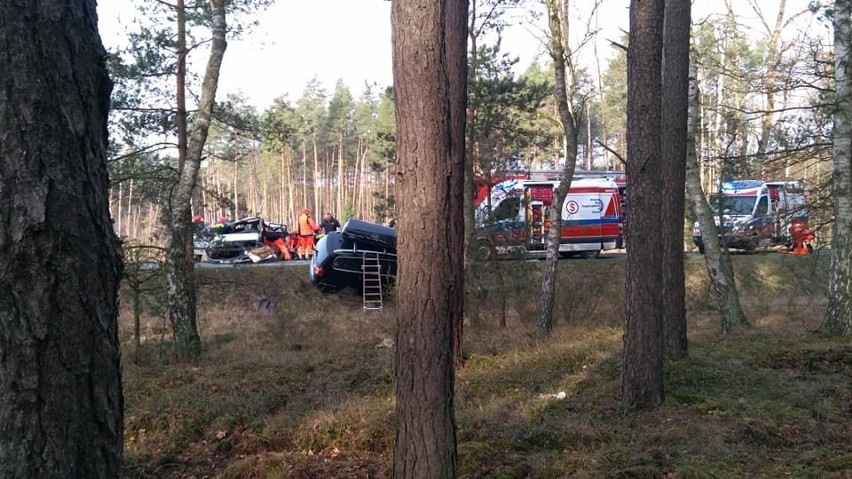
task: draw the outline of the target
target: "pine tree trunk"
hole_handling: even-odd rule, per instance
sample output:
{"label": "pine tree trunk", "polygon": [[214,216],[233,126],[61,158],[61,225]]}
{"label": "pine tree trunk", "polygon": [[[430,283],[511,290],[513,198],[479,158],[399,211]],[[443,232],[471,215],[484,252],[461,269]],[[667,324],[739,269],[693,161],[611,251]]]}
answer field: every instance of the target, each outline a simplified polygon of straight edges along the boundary
{"label": "pine tree trunk", "polygon": [[662,193],[666,207],[660,241],[662,245],[664,341],[665,354],[669,358],[682,358],[688,356],[687,328],[685,299],[684,250],[685,183],[685,171],[687,140],[688,88],[689,82],[690,0],[666,0],[664,19],[662,112],[662,135],[661,139],[663,184]]}
{"label": "pine tree trunk", "polygon": [[292,156],[288,156],[287,167],[287,186],[288,184],[287,199],[286,220],[292,228],[296,228],[297,224],[291,222],[296,220],[295,215],[295,206],[294,183],[293,160]]}
{"label": "pine tree trunk", "polygon": [[233,206],[232,205],[233,210],[231,214],[233,220],[238,220],[240,215],[239,202],[239,196],[238,194],[239,190],[238,186],[239,180],[239,156],[234,159],[233,164],[233,190],[232,194]]}
{"label": "pine tree trunk", "polygon": [[43,0],[39,3],[0,1],[0,55],[4,60],[0,77],[0,282],[0,477],[5,479],[54,478],[117,478],[122,476],[123,407],[117,316],[117,296],[123,267],[118,240],[110,218],[107,167],[107,116],[112,86],[106,70],[104,50],[97,32],[96,1]]}
{"label": "pine tree trunk", "polygon": [[123,181],[119,185],[118,191],[117,212],[115,224],[115,228],[116,232],[120,238],[123,236],[122,220],[123,208]]}
{"label": "pine tree trunk", "polygon": [[[453,407],[454,387],[454,329],[462,317],[463,295],[463,222],[456,220],[463,215],[464,141],[466,82],[465,30],[467,18],[467,2],[463,0],[414,0],[392,3],[394,89],[396,95],[397,149],[399,192],[399,264],[397,294],[397,328],[395,362],[396,388],[396,431],[392,474],[394,478],[456,478],[457,456]],[[424,224],[429,226],[429,234],[423,234]]]}
{"label": "pine tree trunk", "polygon": [[282,148],[280,156],[279,185],[280,190],[279,193],[279,213],[278,217],[280,222],[289,223],[289,215],[287,214],[286,199],[285,191],[288,189],[289,179],[287,175],[286,154],[286,149]]}
{"label": "pine tree trunk", "polygon": [[660,406],[665,400],[663,380],[662,254],[658,238],[662,230],[662,198],[659,193],[661,170],[661,82],[662,60],[663,0],[630,0],[630,32],[628,58],[628,87],[627,176],[630,180],[627,203],[629,246],[627,256],[626,300],[621,382],[622,403],[626,409],[653,410]]}
{"label": "pine tree trunk", "polygon": [[136,228],[138,223],[135,221],[133,203],[134,179],[131,177],[129,186],[128,203],[128,233],[129,237],[134,240],[138,240]]}
{"label": "pine tree trunk", "polygon": [[317,140],[317,135],[315,131],[312,138],[313,140],[313,179],[312,183],[313,189],[313,207],[306,205],[306,207],[310,209],[314,217],[319,217],[318,214],[320,189],[320,175]]}
{"label": "pine tree trunk", "polygon": [[829,279],[828,303],[823,321],[819,329],[824,333],[847,336],[852,335],[852,0],[836,0],[834,16],[836,107],[834,111],[834,139],[832,189],[835,221],[833,233]]}

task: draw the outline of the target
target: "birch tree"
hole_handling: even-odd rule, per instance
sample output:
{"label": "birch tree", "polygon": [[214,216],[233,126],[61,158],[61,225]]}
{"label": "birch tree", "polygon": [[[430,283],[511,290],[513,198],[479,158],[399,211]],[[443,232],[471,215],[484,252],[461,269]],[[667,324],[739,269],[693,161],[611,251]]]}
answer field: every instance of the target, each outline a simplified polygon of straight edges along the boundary
{"label": "birch tree", "polygon": [[198,332],[194,280],[194,267],[190,253],[192,245],[187,245],[187,237],[191,242],[191,201],[196,185],[204,148],[212,117],[220,70],[226,47],[226,23],[225,0],[211,0],[211,50],[203,80],[198,109],[192,123],[190,136],[187,142],[186,159],[180,171],[179,180],[170,199],[167,215],[167,226],[170,233],[166,251],[166,292],[170,318],[178,355],[192,355],[200,354],[200,337]]}
{"label": "birch tree", "polygon": [[574,109],[575,93],[575,72],[571,47],[569,43],[570,36],[568,15],[569,1],[547,0],[546,4],[550,34],[550,53],[554,63],[554,94],[557,104],[564,137],[564,156],[565,160],[561,180],[554,191],[551,206],[547,212],[551,223],[547,236],[547,253],[542,272],[541,291],[535,324],[538,331],[546,334],[551,331],[553,323],[553,309],[556,287],[556,274],[562,227],[562,206],[569,190],[576,166],[578,146],[578,115]]}
{"label": "birch tree", "polygon": [[729,255],[721,246],[719,232],[714,220],[712,211],[702,188],[699,163],[697,158],[696,135],[699,113],[699,88],[695,64],[691,63],[690,68],[688,103],[686,178],[686,188],[701,229],[704,243],[704,261],[719,308],[722,332],[728,333],[739,325],[748,324],[740,303]]}
{"label": "birch tree", "polygon": [[833,236],[829,277],[828,303],[823,321],[819,329],[825,333],[847,336],[852,335],[852,0],[836,0],[833,14],[835,63],[836,105],[834,112],[832,197],[833,197],[835,222]]}

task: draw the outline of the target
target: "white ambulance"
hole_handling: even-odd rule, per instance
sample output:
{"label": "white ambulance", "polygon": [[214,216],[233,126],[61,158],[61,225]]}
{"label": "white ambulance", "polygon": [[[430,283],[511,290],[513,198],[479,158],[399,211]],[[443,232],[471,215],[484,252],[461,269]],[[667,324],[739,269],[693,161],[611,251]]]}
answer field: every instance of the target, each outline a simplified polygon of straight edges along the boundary
{"label": "white ambulance", "polygon": [[[480,257],[489,257],[495,250],[498,254],[537,255],[546,255],[546,240],[550,225],[548,210],[553,207],[554,191],[560,182],[553,180],[537,180],[509,179],[496,184],[491,188],[489,197],[477,206],[476,213]],[[601,251],[615,249],[621,246],[623,221],[622,206],[618,185],[611,179],[599,178],[573,180],[562,208],[562,219],[559,252],[564,257],[574,256],[597,257]]]}
{"label": "white ambulance", "polygon": [[[721,186],[720,192],[711,196],[710,205],[718,228],[720,232],[722,246],[752,252],[759,246],[791,245],[794,231],[808,230],[808,216],[803,187],[799,181],[766,182],[759,180],[739,180],[724,182]],[[704,251],[704,241],[697,220],[693,228],[693,241],[702,254]]]}

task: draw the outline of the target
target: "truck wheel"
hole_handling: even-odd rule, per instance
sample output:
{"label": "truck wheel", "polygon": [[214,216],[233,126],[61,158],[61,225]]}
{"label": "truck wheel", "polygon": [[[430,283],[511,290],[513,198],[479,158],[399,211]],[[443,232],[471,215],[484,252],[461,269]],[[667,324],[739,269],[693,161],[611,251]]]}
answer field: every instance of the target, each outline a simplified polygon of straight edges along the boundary
{"label": "truck wheel", "polygon": [[479,240],[477,244],[475,255],[477,259],[481,261],[485,261],[493,259],[492,250],[490,244],[487,240]]}
{"label": "truck wheel", "polygon": [[600,254],[600,250],[597,250],[593,251],[585,251],[581,253],[580,252],[580,257],[586,259],[595,259],[599,258]]}

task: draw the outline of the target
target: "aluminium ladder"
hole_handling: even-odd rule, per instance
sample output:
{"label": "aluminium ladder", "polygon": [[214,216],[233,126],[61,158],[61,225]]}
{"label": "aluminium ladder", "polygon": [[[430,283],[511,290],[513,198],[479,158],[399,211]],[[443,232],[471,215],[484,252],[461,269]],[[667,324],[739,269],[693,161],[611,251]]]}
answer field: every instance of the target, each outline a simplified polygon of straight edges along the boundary
{"label": "aluminium ladder", "polygon": [[363,281],[362,285],[363,295],[363,310],[377,310],[381,311],[383,308],[383,299],[381,279],[381,267],[379,259],[379,254],[374,252],[363,252],[363,259],[362,267]]}

